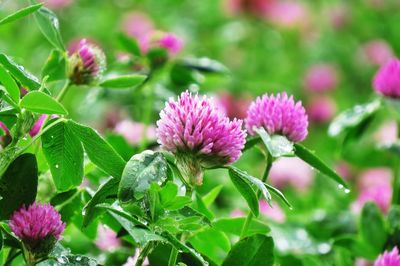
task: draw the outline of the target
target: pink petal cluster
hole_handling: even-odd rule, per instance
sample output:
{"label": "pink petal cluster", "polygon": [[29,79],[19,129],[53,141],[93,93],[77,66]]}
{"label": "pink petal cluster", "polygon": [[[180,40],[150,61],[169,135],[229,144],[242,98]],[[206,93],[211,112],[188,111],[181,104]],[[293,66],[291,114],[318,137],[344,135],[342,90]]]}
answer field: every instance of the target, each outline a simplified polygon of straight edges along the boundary
{"label": "pink petal cluster", "polygon": [[373,86],[376,92],[383,95],[387,97],[396,98],[400,98],[400,60],[396,59],[389,59],[385,64],[380,67],[373,80]]}
{"label": "pink petal cluster", "polygon": [[[36,136],[40,131],[47,117],[47,115],[41,115],[35,122],[31,128],[29,132],[29,134],[32,138]],[[56,118],[59,116],[57,115],[51,115],[51,118]]]}
{"label": "pink petal cluster", "polygon": [[390,252],[386,251],[378,257],[374,263],[374,266],[399,266],[400,264],[400,256],[399,252],[398,247],[395,246]]}
{"label": "pink petal cluster", "polygon": [[82,39],[79,44],[75,52],[71,56],[71,61],[72,69],[70,74],[70,78],[73,83],[78,85],[89,84],[100,77],[102,73],[105,69],[105,56],[102,50],[85,39]]}
{"label": "pink petal cluster", "polygon": [[60,214],[49,204],[44,204],[34,203],[27,207],[23,206],[22,208],[17,211],[13,213],[9,223],[11,229],[17,237],[19,237],[24,243],[25,241],[30,242],[39,241],[51,236],[58,240],[63,232],[65,228],[65,224],[62,222]]}
{"label": "pink petal cluster", "polygon": [[342,4],[341,5],[331,6],[329,6],[327,11],[330,22],[330,23],[334,29],[341,29],[345,27],[349,22],[350,18],[351,18],[349,12],[349,6]]}
{"label": "pink petal cluster", "polygon": [[328,64],[318,64],[310,67],[307,71],[305,75],[303,83],[305,88],[310,91],[317,92],[324,92],[332,90],[337,86],[338,80],[338,76],[336,70],[332,65]]}
{"label": "pink petal cluster", "polygon": [[374,139],[376,140],[378,144],[384,145],[391,144],[397,141],[398,139],[398,126],[396,121],[394,120],[390,120],[392,121],[387,121],[382,124],[377,130],[374,135]]}
{"label": "pink petal cluster", "polygon": [[358,186],[359,194],[356,200],[352,205],[352,210],[357,213],[361,210],[365,203],[371,201],[377,204],[377,205],[382,211],[382,212],[386,213],[390,207],[391,200],[392,194],[392,189],[391,185],[392,173],[390,169],[384,168],[372,168],[361,173],[358,179]]}
{"label": "pink petal cluster", "polygon": [[[128,258],[128,260],[121,266],[135,266],[139,257],[140,254],[139,249],[135,249],[135,254],[132,256]],[[146,266],[150,265],[148,258],[146,257],[143,262],[142,266]]]}
{"label": "pink petal cluster", "polygon": [[98,228],[98,233],[97,238],[95,243],[97,247],[103,251],[112,251],[117,250],[120,246],[121,248],[121,241],[117,236],[117,235],[114,231],[107,227],[102,225],[101,224]]}
{"label": "pink petal cluster", "polygon": [[372,65],[382,65],[385,63],[390,59],[394,57],[394,54],[392,49],[388,43],[386,41],[377,39],[378,40],[373,40],[366,43],[361,47],[362,54],[365,58],[368,63]]}
{"label": "pink petal cluster", "polygon": [[213,105],[212,100],[205,96],[193,95],[186,91],[181,94],[177,101],[171,99],[166,103],[166,107],[160,112],[160,120],[157,121],[157,133],[158,141],[164,149],[176,153],[188,153],[195,156],[198,159],[209,164],[229,164],[234,162],[240,157],[242,148],[244,147],[246,134],[241,128],[243,121],[235,119],[231,121]]}
{"label": "pink petal cluster", "polygon": [[138,41],[141,51],[145,54],[148,50],[150,45],[151,35],[155,29],[154,25],[152,21],[146,14],[138,12],[129,13],[124,19],[122,27],[125,33],[134,38]]}
{"label": "pink petal cluster", "polygon": [[332,119],[335,114],[336,110],[336,104],[334,100],[330,97],[326,96],[317,96],[319,97],[315,97],[308,103],[307,107],[307,111],[310,121],[317,123],[323,123],[328,122]]}
{"label": "pink petal cluster", "polygon": [[[156,138],[155,128],[153,125],[149,126],[146,127],[144,124],[136,122],[129,120],[124,120],[117,123],[114,130],[117,133],[121,135],[126,139],[129,144],[134,145],[139,144],[143,137],[147,137],[147,139],[151,140],[155,140]],[[146,135],[143,134],[146,132]]]}
{"label": "pink petal cluster", "polygon": [[276,161],[275,161],[270,171],[269,181],[276,187],[282,188],[289,185],[293,187],[299,191],[306,191],[312,183],[314,174],[310,166],[300,159],[296,157],[283,157]]}
{"label": "pink petal cluster", "polygon": [[299,142],[304,140],[308,133],[308,117],[304,108],[301,102],[295,102],[292,95],[290,97],[285,93],[279,93],[275,96],[266,94],[252,102],[247,113],[247,117],[245,121],[248,132],[252,135],[256,134],[253,128],[263,128],[271,135],[276,134],[280,134],[285,136],[293,142]]}
{"label": "pink petal cluster", "polygon": [[183,41],[175,35],[171,33],[164,33],[158,40],[158,44],[161,48],[165,48],[170,54],[174,55],[180,52],[183,46]]}
{"label": "pink petal cluster", "polygon": [[309,13],[305,5],[299,1],[285,1],[281,0],[273,3],[268,11],[267,15],[267,19],[272,23],[280,27],[287,28],[304,28],[309,22]]}

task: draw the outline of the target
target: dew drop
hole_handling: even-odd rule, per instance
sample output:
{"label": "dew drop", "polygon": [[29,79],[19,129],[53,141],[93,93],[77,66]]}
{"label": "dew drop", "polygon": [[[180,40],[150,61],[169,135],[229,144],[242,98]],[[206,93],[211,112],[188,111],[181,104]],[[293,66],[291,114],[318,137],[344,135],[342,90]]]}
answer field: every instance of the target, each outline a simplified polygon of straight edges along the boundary
{"label": "dew drop", "polygon": [[58,163],[57,165],[56,163],[55,168],[57,168],[58,170],[59,166]]}
{"label": "dew drop", "polygon": [[343,189],[345,187],[341,184],[339,184],[338,187],[339,189]]}
{"label": "dew drop", "polygon": [[350,189],[346,189],[343,191],[347,194],[350,193]]}

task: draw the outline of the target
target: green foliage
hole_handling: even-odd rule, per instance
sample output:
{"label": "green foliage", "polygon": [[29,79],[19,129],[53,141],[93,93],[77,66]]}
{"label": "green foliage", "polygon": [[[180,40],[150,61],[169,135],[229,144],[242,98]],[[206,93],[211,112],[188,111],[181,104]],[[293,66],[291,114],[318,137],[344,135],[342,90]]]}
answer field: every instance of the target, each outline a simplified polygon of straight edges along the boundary
{"label": "green foliage", "polygon": [[135,75],[127,75],[121,76],[111,77],[100,82],[99,86],[101,86],[107,88],[135,88],[139,86],[145,81],[147,77],[144,75],[139,75],[133,74]]}
{"label": "green foliage", "polygon": [[34,112],[42,114],[59,114],[64,115],[68,114],[67,110],[63,107],[64,106],[50,96],[42,92],[38,91],[33,91],[28,93],[28,94],[24,96],[20,103],[20,106],[32,112]]}
{"label": "green foliage", "polygon": [[0,20],[0,26],[5,24],[10,23],[17,20],[29,15],[35,12],[42,7],[43,4],[35,4],[19,10],[16,12]]}

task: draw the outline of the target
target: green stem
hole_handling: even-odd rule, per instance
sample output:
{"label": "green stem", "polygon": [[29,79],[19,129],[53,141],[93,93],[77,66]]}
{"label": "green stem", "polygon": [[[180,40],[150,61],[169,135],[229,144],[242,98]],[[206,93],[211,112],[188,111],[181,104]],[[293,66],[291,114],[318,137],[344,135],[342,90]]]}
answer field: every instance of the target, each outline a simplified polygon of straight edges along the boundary
{"label": "green stem", "polygon": [[12,262],[15,258],[21,254],[23,253],[20,251],[17,252],[16,249],[12,248],[10,252],[4,265],[5,266],[10,266]]}
{"label": "green stem", "polygon": [[64,85],[63,87],[57,96],[56,99],[59,102],[61,102],[66,94],[70,86],[68,85],[70,85],[70,81],[68,80],[67,80]]}
{"label": "green stem", "polygon": [[[244,224],[241,231],[240,238],[241,239],[243,239],[246,235],[253,218],[253,213],[250,211],[248,214]],[[267,164],[262,178],[262,182],[264,183],[267,181],[270,170],[272,166],[272,162],[273,162],[272,158],[273,157],[268,154],[267,160]],[[260,198],[262,192],[259,190],[257,193],[257,198]]]}
{"label": "green stem", "polygon": [[150,253],[153,248],[153,244],[152,242],[148,242],[144,247],[140,253],[137,261],[135,265],[136,266],[142,266],[143,263],[148,254]]}
{"label": "green stem", "polygon": [[175,266],[176,264],[178,254],[178,250],[176,248],[172,247],[168,263],[168,266]]}

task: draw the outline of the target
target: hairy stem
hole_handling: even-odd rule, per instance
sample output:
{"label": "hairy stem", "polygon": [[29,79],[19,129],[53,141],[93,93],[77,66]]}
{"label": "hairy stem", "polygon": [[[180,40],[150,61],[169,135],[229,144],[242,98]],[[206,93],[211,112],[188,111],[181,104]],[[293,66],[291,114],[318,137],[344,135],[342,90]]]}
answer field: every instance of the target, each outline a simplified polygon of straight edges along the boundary
{"label": "hairy stem", "polygon": [[152,251],[153,247],[153,243],[152,242],[148,242],[144,247],[140,253],[137,261],[135,265],[136,266],[142,266],[144,261],[148,254]]}

